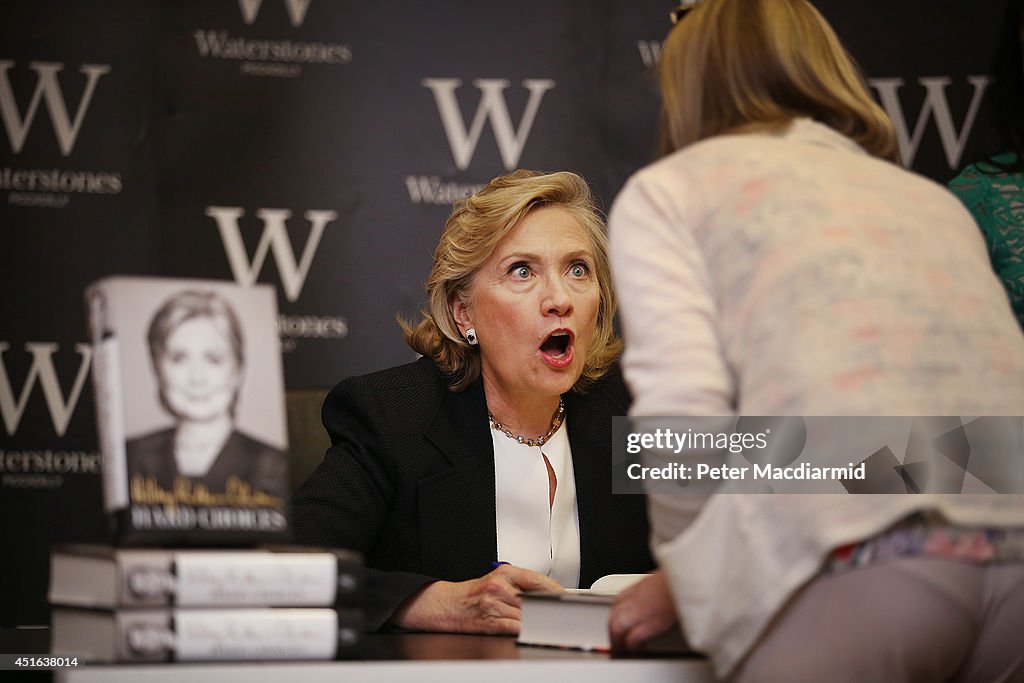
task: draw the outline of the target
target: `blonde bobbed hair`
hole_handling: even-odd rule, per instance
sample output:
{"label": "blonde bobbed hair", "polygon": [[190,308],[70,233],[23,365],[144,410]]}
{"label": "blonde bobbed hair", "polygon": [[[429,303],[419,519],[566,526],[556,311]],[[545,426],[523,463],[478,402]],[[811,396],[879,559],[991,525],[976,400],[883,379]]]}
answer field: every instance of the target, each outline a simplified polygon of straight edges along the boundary
{"label": "blonde bobbed hair", "polygon": [[662,153],[667,154],[707,138],[720,134],[782,129],[797,117],[810,117],[849,137],[874,156],[896,162],[898,156],[897,138],[890,119],[871,97],[860,72],[828,23],[807,0],[706,0],[682,18],[665,40],[659,68],[663,105],[661,121]]}
{"label": "blonde bobbed hair", "polygon": [[494,179],[474,195],[456,204],[445,226],[434,254],[433,266],[426,285],[428,300],[421,321],[414,326],[399,317],[406,341],[415,351],[431,359],[445,372],[451,375],[450,390],[460,392],[477,380],[481,372],[480,346],[470,346],[460,332],[452,312],[456,301],[471,302],[473,278],[500,242],[532,209],[556,205],[572,214],[587,234],[592,244],[600,296],[596,331],[586,354],[584,368],[573,389],[579,391],[604,374],[619,355],[622,345],[613,328],[613,319],[616,307],[608,259],[608,243],[603,219],[596,208],[588,185],[579,175],[569,172],[545,173],[527,170],[518,170]]}

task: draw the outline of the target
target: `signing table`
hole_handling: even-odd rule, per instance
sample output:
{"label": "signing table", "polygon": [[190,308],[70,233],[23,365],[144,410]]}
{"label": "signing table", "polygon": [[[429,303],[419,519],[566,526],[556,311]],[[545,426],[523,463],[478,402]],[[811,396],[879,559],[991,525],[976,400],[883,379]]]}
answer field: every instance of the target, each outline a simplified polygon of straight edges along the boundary
{"label": "signing table", "polygon": [[436,634],[402,634],[398,635],[368,635],[359,659],[327,662],[263,662],[218,664],[90,665],[53,672],[56,683],[180,683],[279,683],[283,681],[314,683],[408,681],[412,683],[515,683],[549,681],[586,681],[590,683],[656,683],[710,683],[714,680],[706,660],[691,658],[616,658],[607,654],[517,646],[513,637]]}

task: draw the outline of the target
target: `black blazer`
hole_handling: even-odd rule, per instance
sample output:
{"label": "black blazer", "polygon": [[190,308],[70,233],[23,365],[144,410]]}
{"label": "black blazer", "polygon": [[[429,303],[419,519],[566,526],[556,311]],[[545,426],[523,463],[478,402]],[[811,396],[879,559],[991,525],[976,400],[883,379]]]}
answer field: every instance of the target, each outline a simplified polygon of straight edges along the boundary
{"label": "black blazer", "polygon": [[[323,461],[293,497],[293,516],[296,541],[304,544],[354,549],[364,553],[369,571],[368,627],[378,630],[405,599],[433,580],[463,581],[491,572],[497,553],[493,449],[482,382],[478,380],[461,394],[448,391],[449,380],[430,359],[423,358],[413,363],[338,383],[325,400],[321,417],[332,441]],[[654,568],[648,548],[648,526],[643,495],[611,494],[611,415],[625,415],[630,399],[617,366],[582,395],[571,392],[564,396],[575,477],[580,530],[580,585],[585,587],[604,574],[644,572]]]}

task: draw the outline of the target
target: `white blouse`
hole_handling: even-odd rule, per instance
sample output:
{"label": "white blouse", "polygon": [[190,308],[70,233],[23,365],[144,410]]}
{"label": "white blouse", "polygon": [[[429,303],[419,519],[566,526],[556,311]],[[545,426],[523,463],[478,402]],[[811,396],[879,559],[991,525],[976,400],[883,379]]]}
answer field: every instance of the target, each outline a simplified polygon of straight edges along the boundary
{"label": "white blouse", "polygon": [[[566,420],[542,447],[522,444],[491,428],[494,456],[496,492],[496,521],[498,560],[536,571],[552,578],[565,587],[578,588],[580,564],[579,525],[574,474]],[[544,456],[548,459],[557,480],[553,504],[549,505],[549,482]]]}

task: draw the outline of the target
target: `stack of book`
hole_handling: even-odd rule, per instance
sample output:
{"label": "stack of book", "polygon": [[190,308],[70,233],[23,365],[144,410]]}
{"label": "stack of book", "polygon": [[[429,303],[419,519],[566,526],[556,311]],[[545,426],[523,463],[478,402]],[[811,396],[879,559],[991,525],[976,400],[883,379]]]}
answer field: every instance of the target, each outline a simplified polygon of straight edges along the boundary
{"label": "stack of book", "polygon": [[49,598],[52,608],[52,653],[77,656],[88,662],[159,662],[178,661],[330,659],[353,652],[361,638],[362,562],[357,554],[339,550],[321,551],[304,548],[241,549],[237,550],[126,548],[104,546],[68,545],[53,549]]}
{"label": "stack of book", "polygon": [[351,652],[361,637],[362,558],[356,553],[282,546],[290,532],[287,434],[275,291],[266,285],[243,287],[231,282],[114,276],[91,285],[85,293],[94,350],[93,378],[103,469],[103,496],[112,545],[55,547],[51,560],[52,652],[91,661],[120,662],[283,659],[328,659]]}

